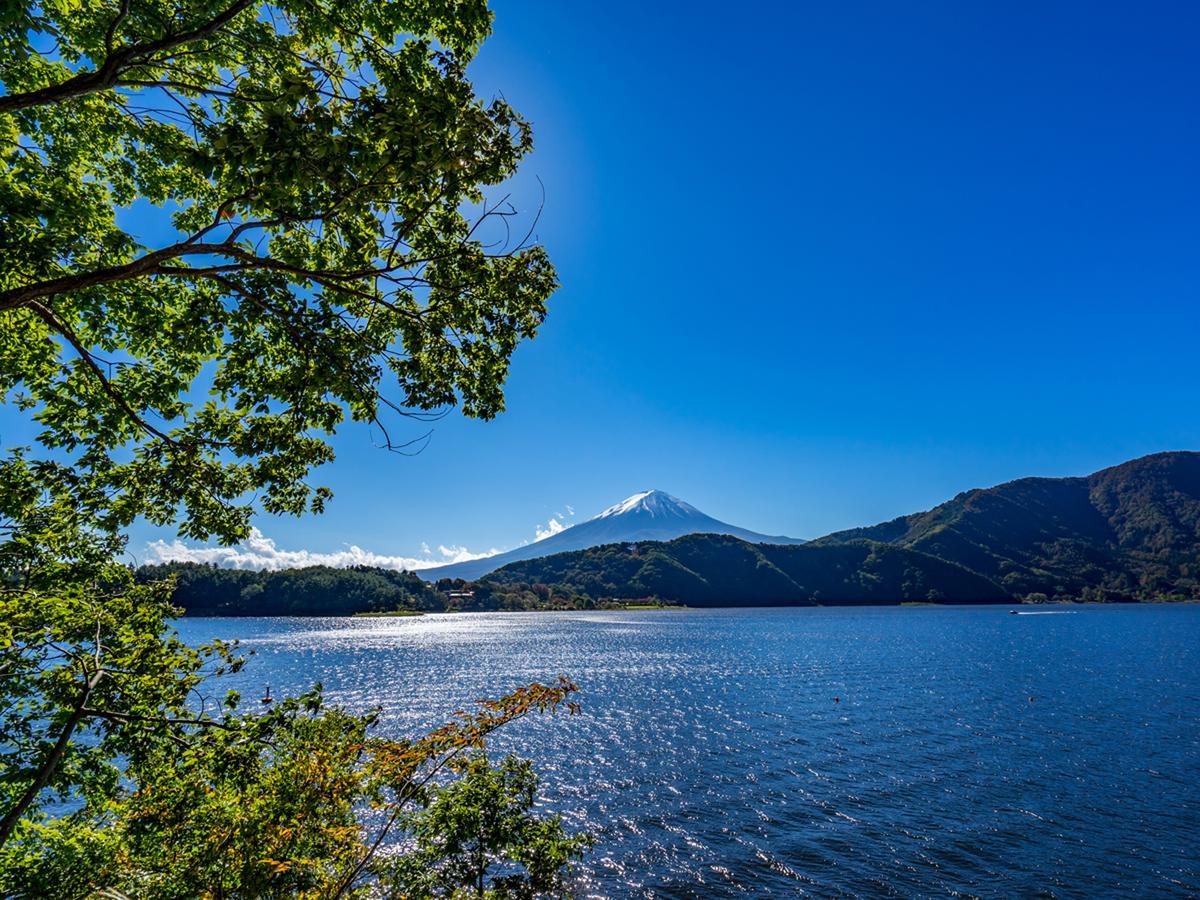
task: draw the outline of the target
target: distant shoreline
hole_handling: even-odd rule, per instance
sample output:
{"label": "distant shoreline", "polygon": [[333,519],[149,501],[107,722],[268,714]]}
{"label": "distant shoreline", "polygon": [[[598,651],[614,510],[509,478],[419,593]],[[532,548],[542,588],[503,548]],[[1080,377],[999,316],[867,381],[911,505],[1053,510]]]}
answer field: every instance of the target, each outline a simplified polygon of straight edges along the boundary
{"label": "distant shoreline", "polygon": [[467,616],[503,614],[612,613],[658,611],[765,610],[902,609],[940,608],[947,609],[1081,608],[1101,608],[1147,606],[1192,606],[1200,604],[1200,598],[1186,600],[1085,602],[1031,603],[1017,601],[1001,603],[940,602],[924,601],[881,604],[775,605],[743,606],[634,605],[623,607],[544,609],[419,611],[370,612],[347,614],[329,614],[317,613],[277,615],[187,613],[177,618],[196,619],[208,618],[237,619],[245,618],[300,619],[334,618],[339,619],[405,618],[445,615]]}
{"label": "distant shoreline", "polygon": [[372,611],[356,612],[342,617],[355,618],[378,618],[401,617],[417,617],[425,615],[425,611],[419,610],[393,610],[391,611]]}

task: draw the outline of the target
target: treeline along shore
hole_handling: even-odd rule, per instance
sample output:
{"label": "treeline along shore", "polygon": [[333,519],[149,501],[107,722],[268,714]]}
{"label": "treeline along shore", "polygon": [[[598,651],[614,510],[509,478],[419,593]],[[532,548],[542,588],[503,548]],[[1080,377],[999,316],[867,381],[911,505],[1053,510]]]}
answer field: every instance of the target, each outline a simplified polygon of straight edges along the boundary
{"label": "treeline along shore", "polygon": [[612,608],[624,605],[614,601],[602,602],[563,587],[450,580],[430,584],[411,572],[369,567],[335,568],[320,566],[272,571],[238,570],[186,561],[142,566],[136,574],[141,581],[155,581],[170,577],[175,580],[173,601],[188,616],[344,616],[401,611],[426,612]]}

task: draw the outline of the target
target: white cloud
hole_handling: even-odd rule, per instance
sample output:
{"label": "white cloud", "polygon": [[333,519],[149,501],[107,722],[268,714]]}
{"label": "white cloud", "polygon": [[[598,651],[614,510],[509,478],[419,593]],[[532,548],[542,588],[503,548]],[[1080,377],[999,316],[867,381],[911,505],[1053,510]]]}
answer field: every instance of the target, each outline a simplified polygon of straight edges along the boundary
{"label": "white cloud", "polygon": [[563,521],[568,517],[572,517],[576,514],[574,508],[569,505],[566,506],[567,513],[557,513],[552,516],[545,526],[537,525],[533,542],[535,543],[555,535],[565,530],[570,526]]}
{"label": "white cloud", "polygon": [[[243,542],[231,547],[192,547],[177,539],[173,541],[155,540],[146,545],[151,562],[183,562],[212,563],[224,568],[270,570],[316,566],[343,567],[362,566],[413,571],[490,557],[502,552],[495,548],[481,552],[474,552],[465,547],[439,545],[434,552],[426,541],[420,544],[420,556],[409,557],[378,554],[350,544],[343,550],[324,553],[306,550],[284,550],[256,528],[252,528],[250,536]],[[554,514],[545,526],[535,525],[535,543],[559,533],[567,528],[566,517],[575,515],[574,508],[567,506],[567,513]],[[521,541],[521,546],[527,545],[530,541]]]}
{"label": "white cloud", "polygon": [[561,520],[555,517],[551,517],[546,526],[536,525],[536,533],[534,539],[535,543],[550,537],[563,531],[566,527]]}
{"label": "white cloud", "polygon": [[426,544],[422,544],[422,557],[381,555],[352,545],[343,550],[326,553],[303,550],[287,550],[279,548],[274,540],[264,535],[257,529],[252,529],[250,537],[240,544],[230,547],[191,547],[178,540],[170,542],[156,540],[147,545],[153,562],[179,561],[215,564],[225,568],[273,570],[321,565],[340,568],[354,566],[364,566],[411,571],[489,557],[501,552],[497,549],[481,552],[473,552],[464,547],[439,545],[436,556]]}

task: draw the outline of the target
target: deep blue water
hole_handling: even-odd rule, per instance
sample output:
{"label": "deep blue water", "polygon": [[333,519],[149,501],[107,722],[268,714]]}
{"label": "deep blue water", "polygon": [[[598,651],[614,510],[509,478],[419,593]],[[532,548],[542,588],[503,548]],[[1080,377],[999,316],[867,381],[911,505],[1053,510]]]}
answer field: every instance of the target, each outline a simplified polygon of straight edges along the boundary
{"label": "deep blue water", "polygon": [[386,732],[417,733],[472,700],[566,673],[581,685],[584,715],[519,722],[498,744],[539,760],[545,802],[599,840],[580,873],[582,895],[652,897],[767,895],[1187,896],[1200,894],[1200,605],[1079,608],[1065,614],[1009,615],[1006,608],[887,608],[448,615],[406,619],[196,619],[179,623],[189,641],[237,637],[258,653],[237,680],[248,691],[290,692],[320,680],[333,699],[356,708],[382,706]]}

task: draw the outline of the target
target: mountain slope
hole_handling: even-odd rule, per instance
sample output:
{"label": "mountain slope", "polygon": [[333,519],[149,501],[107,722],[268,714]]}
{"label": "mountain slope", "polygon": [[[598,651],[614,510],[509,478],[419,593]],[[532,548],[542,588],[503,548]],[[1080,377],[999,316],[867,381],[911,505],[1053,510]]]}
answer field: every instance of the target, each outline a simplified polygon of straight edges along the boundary
{"label": "mountain slope", "polygon": [[666,542],[624,543],[559,554],[511,564],[491,574],[489,581],[504,584],[546,584],[567,586],[596,598],[658,598],[692,606],[859,605],[934,600],[953,602],[1003,602],[1009,595],[998,585],[957,565],[912,550],[866,541],[818,546],[759,545],[724,535],[696,534]]}
{"label": "mountain slope", "polygon": [[932,555],[964,566],[996,582],[1018,597],[1031,593],[1094,599],[1146,599],[1167,595],[1194,595],[1200,588],[1200,452],[1176,452],[1151,455],[1080,478],[1027,478],[990,488],[968,491],[933,509],[874,526],[835,533],[816,540],[818,546],[870,539]]}
{"label": "mountain slope", "polygon": [[896,603],[907,600],[990,601],[1036,597],[1095,600],[1150,600],[1200,597],[1200,452],[1174,452],[1145,457],[1083,477],[1022,479],[990,488],[968,491],[933,509],[873,526],[832,534],[799,547],[758,545],[710,534],[693,535],[666,543],[626,543],[508,565],[490,576],[496,582],[569,586],[595,597],[657,597],[693,605]]}
{"label": "mountain slope", "polygon": [[492,557],[423,570],[417,574],[429,581],[445,578],[476,579],[511,563],[613,543],[649,541],[667,541],[689,534],[704,533],[730,535],[752,543],[801,544],[805,541],[789,537],[763,535],[716,520],[687,503],[658,490],[639,492],[590,519],[566,529],[551,537]]}

